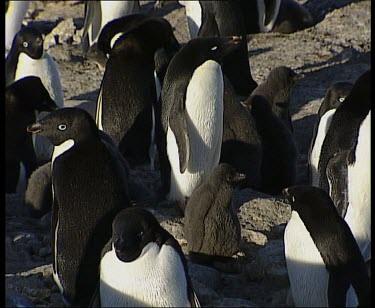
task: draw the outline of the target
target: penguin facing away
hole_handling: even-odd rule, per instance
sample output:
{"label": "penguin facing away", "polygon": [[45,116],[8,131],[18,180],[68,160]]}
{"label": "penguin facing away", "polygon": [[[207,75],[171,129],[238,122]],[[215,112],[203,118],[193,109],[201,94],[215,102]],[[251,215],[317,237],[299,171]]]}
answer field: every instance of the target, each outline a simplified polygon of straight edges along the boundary
{"label": "penguin facing away", "polygon": [[[155,123],[153,115],[157,97],[154,72],[155,68],[154,55],[158,49],[176,43],[171,25],[165,19],[157,17],[146,17],[142,15],[131,15],[108,23],[101,33],[98,43],[101,50],[109,55],[98,98],[96,114],[97,126],[111,136],[131,166],[153,165],[153,160],[151,148]],[[114,42],[117,33],[123,34]]]}
{"label": "penguin facing away", "polygon": [[193,193],[189,199],[185,211],[184,230],[184,234],[188,244],[187,248],[191,259],[195,256],[209,256],[213,259],[216,257],[230,257],[238,252],[241,238],[241,230],[239,221],[232,204],[233,189],[245,178],[244,174],[236,172],[235,168],[228,164],[223,163],[217,166],[207,178]]}
{"label": "penguin facing away", "polygon": [[223,122],[223,77],[220,64],[225,56],[236,49],[241,39],[237,37],[225,37],[221,38],[198,38],[190,41],[175,55],[167,69],[161,96],[161,127],[157,136],[159,159],[161,171],[162,187],[168,195],[166,199],[183,202],[201,182],[218,164],[221,150]]}
{"label": "penguin facing away", "polygon": [[26,127],[36,121],[35,111],[50,111],[58,109],[55,102],[51,98],[48,92],[42,83],[39,77],[33,76],[27,76],[13,83],[5,88],[5,144],[6,150],[5,154],[6,158],[6,192],[16,192],[17,183],[19,179],[20,163],[22,162],[25,167],[25,174],[27,179],[37,167],[37,160],[33,146],[31,135],[27,134]]}
{"label": "penguin facing away", "polygon": [[22,24],[22,20],[24,19],[26,13],[29,6],[29,1],[6,1],[5,6],[6,4],[5,15],[5,48],[7,53],[11,48],[14,37],[21,28]]}
{"label": "penguin facing away", "polygon": [[319,108],[316,121],[314,127],[309,152],[308,163],[309,161],[308,172],[308,176],[310,180],[311,185],[315,186],[319,185],[317,170],[321,148],[323,141],[330,124],[333,115],[337,108],[344,100],[350,92],[353,84],[348,82],[338,82],[331,85],[327,90],[324,98]]}
{"label": "penguin facing away", "polygon": [[195,293],[188,273],[187,262],[180,246],[171,234],[162,228],[154,216],[148,211],[138,208],[128,208],[118,213],[112,224],[112,238],[102,251],[102,257],[100,265],[100,301],[102,307],[126,307],[145,306],[164,307],[168,306],[175,307],[201,307]]}
{"label": "penguin facing away", "polygon": [[140,6],[139,1],[85,1],[85,17],[82,33],[82,43],[83,51],[87,58],[96,62],[98,66],[104,69],[106,60],[106,58],[98,48],[97,41],[98,43],[99,36],[102,30],[108,22],[128,15],[140,13]]}
{"label": "penguin facing away", "polygon": [[99,278],[97,270],[100,263],[100,252],[111,235],[111,223],[119,210],[126,207],[130,204],[124,182],[125,178],[120,175],[121,171],[106,145],[102,142],[99,131],[90,115],[82,109],[76,108],[64,108],[50,114],[41,120],[28,127],[28,131],[46,136],[55,147],[52,162],[52,189],[53,197],[52,220],[52,244],[53,276],[66,303],[84,306],[88,305],[93,294]]}
{"label": "penguin facing away", "polygon": [[296,80],[301,77],[291,69],[287,67],[283,66],[279,66],[272,69],[267,77],[266,81],[255,88],[251,95],[259,95],[264,96],[271,105],[273,113],[280,119],[281,119],[286,126],[293,132],[293,127],[290,112],[290,94],[293,86]]}
{"label": "penguin facing away", "polygon": [[328,194],[320,188],[311,186],[295,186],[282,190],[291,205],[292,209],[292,216],[286,227],[284,236],[286,261],[293,299],[296,306],[339,307],[351,307],[347,303],[356,303],[360,306],[370,306],[370,280],[363,257],[354,237],[348,225],[338,213]]}

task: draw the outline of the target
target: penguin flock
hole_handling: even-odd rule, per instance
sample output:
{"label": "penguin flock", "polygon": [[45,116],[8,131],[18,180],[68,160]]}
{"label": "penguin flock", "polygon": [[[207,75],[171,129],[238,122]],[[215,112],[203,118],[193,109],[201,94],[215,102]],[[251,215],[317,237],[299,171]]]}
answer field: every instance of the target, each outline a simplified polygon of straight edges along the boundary
{"label": "penguin flock", "polygon": [[[6,20],[5,100],[6,120],[6,193],[24,193],[28,216],[40,217],[51,210],[51,237],[53,278],[66,304],[75,306],[110,307],[154,306],[161,307],[201,307],[189,274],[188,260],[210,266],[216,261],[227,262],[240,250],[241,228],[233,203],[234,190],[246,188],[276,196],[283,195],[290,205],[292,213],[284,234],[285,256],[294,306],[343,307],[370,306],[371,226],[370,159],[371,117],[371,69],[364,73],[354,83],[342,82],[329,85],[318,112],[310,147],[307,170],[310,185],[296,185],[298,152],[290,110],[295,82],[302,77],[290,68],[282,66],[273,68],[264,83],[258,85],[252,77],[247,44],[247,34],[275,31],[289,33],[314,25],[313,16],[295,0],[234,1],[178,1],[185,6],[190,40],[183,44],[176,39],[172,25],[164,18],[141,13],[140,1],[87,1],[82,35],[82,54],[105,69],[97,97],[95,118],[82,109],[64,106],[63,93],[57,65],[43,48],[43,36],[36,28],[21,25],[30,1],[7,1]],[[185,256],[179,243],[143,205],[157,207],[162,202],[172,204],[184,218],[184,233],[189,256]],[[133,168],[160,172],[160,186],[148,200],[142,198],[142,188],[130,185]],[[20,189],[22,180],[28,181],[27,188]]]}

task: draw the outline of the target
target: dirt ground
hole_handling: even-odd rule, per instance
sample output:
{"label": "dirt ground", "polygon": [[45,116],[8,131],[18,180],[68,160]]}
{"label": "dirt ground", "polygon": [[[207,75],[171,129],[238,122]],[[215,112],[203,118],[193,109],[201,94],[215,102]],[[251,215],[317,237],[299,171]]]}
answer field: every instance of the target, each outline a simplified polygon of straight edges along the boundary
{"label": "dirt ground", "polygon": [[[307,155],[317,111],[328,87],[336,81],[354,81],[370,67],[370,15],[371,1],[328,1],[310,0],[302,2],[319,21],[315,26],[292,34],[266,33],[252,35],[248,43],[249,57],[253,78],[259,83],[263,82],[272,68],[282,65],[289,67],[305,76],[294,85],[291,107],[295,138],[299,152],[297,183],[307,184],[306,171]],[[222,269],[214,269],[189,263],[189,268],[195,289],[203,306],[241,306],[246,307],[269,306],[285,306],[289,283],[284,257],[283,234],[291,209],[281,195],[274,197],[248,189],[234,193],[234,204],[238,212],[242,230],[241,250],[233,263]],[[50,235],[50,218],[48,214],[40,219],[34,219],[22,216],[23,195],[6,194],[6,232],[5,241],[6,261],[5,274],[7,306],[35,306],[44,307],[63,306],[59,292],[52,278]],[[80,106],[94,114],[96,98],[103,73],[94,63],[81,61],[80,32],[83,25],[84,4],[79,1],[32,1],[24,23],[37,27],[47,35],[48,51],[58,64],[64,94],[65,106]],[[154,10],[152,1],[141,1],[142,11],[166,17],[175,29],[176,38],[182,43],[188,41],[185,9],[173,1],[164,5],[163,9]],[[183,249],[187,249],[183,234],[183,219],[175,215],[174,209],[167,205],[150,208],[163,226],[178,239]],[[159,177],[158,172],[138,171],[132,171],[132,176],[141,182],[151,191],[158,185]],[[54,34],[48,36],[53,28]]]}

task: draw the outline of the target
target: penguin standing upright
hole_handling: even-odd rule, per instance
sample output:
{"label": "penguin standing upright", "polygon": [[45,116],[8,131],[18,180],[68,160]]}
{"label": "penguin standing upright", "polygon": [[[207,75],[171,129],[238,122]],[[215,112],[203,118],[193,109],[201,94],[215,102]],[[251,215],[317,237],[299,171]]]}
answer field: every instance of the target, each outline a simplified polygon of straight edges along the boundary
{"label": "penguin standing upright", "polygon": [[202,21],[202,11],[200,3],[200,1],[178,1],[179,3],[185,7],[186,16],[190,39],[193,39],[198,37],[199,28],[201,27]]}
{"label": "penguin standing upright", "polygon": [[82,44],[84,53],[88,58],[93,60],[97,63],[99,67],[105,68],[106,57],[98,49],[97,43],[101,32],[107,23],[115,19],[125,16],[138,13],[140,12],[140,5],[138,0],[134,1],[86,1],[85,5],[84,24],[82,34]]}
{"label": "penguin standing upright", "polygon": [[6,193],[12,193],[16,192],[17,183],[19,179],[20,167],[21,161],[25,167],[26,177],[28,178],[37,167],[37,161],[33,146],[31,137],[26,130],[28,125],[32,124],[36,120],[35,111],[51,111],[57,108],[56,104],[51,98],[48,92],[43,85],[39,77],[33,76],[27,76],[13,83],[5,88],[5,144],[6,150],[5,154],[6,158]]}
{"label": "penguin standing upright", "polygon": [[220,64],[225,56],[237,48],[241,40],[237,37],[227,37],[223,38],[198,38],[190,41],[175,55],[167,69],[161,96],[161,121],[162,127],[158,130],[157,139],[163,193],[168,194],[167,199],[177,201],[181,204],[185,203],[185,198],[190,196],[193,191],[218,164],[221,150],[223,125],[223,95],[224,91],[223,78]]}
{"label": "penguin standing upright", "polygon": [[22,24],[22,20],[24,19],[26,13],[29,6],[30,1],[27,0],[23,1],[6,1],[5,18],[5,46],[6,54],[11,48],[14,37],[21,28]]}
{"label": "penguin standing upright", "polygon": [[261,176],[262,148],[261,139],[256,127],[255,120],[248,110],[243,106],[237,98],[234,90],[228,78],[224,76],[224,96],[223,101],[224,105],[223,126],[223,141],[221,149],[220,163],[227,163],[233,166],[237,171],[246,174],[246,180],[242,183],[247,187],[256,188],[260,186]]}
{"label": "penguin standing upright", "polygon": [[191,261],[199,260],[199,256],[210,257],[214,260],[215,257],[230,257],[238,252],[241,238],[241,229],[239,221],[232,204],[233,188],[246,176],[239,173],[229,164],[219,164],[201,185],[195,190],[187,203],[185,212],[184,229],[184,234],[188,244],[187,246]]}
{"label": "penguin standing upright", "polygon": [[202,24],[198,33],[198,37],[229,36],[241,36],[242,38],[238,48],[231,56],[226,58],[223,63],[223,72],[230,80],[237,94],[242,97],[248,97],[252,91],[256,88],[257,84],[252,78],[248,56],[245,19],[241,6],[239,1],[199,1],[202,9]]}
{"label": "penguin standing upright", "polygon": [[108,23],[103,30],[98,41],[99,48],[105,53],[109,55],[97,102],[96,121],[98,127],[111,136],[131,166],[153,165],[152,148],[152,143],[154,124],[153,117],[157,96],[154,71],[155,70],[154,55],[159,48],[166,47],[176,42],[172,28],[168,21],[159,17],[146,17],[142,15],[131,15]]}
{"label": "penguin standing upright", "polygon": [[296,307],[350,307],[361,306],[370,306],[370,280],[363,257],[349,226],[337,212],[333,203],[328,194],[320,188],[311,186],[295,186],[282,190],[291,205],[292,211],[291,218],[286,227],[284,237],[286,263],[294,302]]}
{"label": "penguin standing upright", "polygon": [[309,151],[308,164],[308,176],[309,176],[311,185],[315,186],[319,185],[318,175],[317,171],[320,153],[322,144],[332,119],[332,117],[337,108],[344,100],[350,92],[353,84],[348,82],[338,82],[331,85],[327,90],[324,98],[322,102],[318,111],[317,118],[314,127]]}
{"label": "penguin standing upright", "polygon": [[280,119],[281,119],[286,126],[293,132],[293,127],[290,112],[290,95],[292,87],[297,79],[299,78],[299,75],[295,73],[292,69],[284,66],[280,66],[272,69],[267,77],[266,81],[260,85],[253,91],[251,95],[257,95],[264,96],[271,105],[273,113]]}
{"label": "penguin standing upright", "polygon": [[[370,124],[371,122],[371,69],[360,76],[354,84],[349,94],[337,109],[332,118],[332,120],[322,145],[318,166],[319,182],[319,186],[332,196],[332,200],[340,200],[339,196],[343,195],[348,199],[335,205],[340,213],[345,219],[351,229],[354,236],[358,243],[366,262],[371,259],[371,184],[370,179],[371,153],[369,142],[371,134]],[[337,179],[334,181],[329,179]]]}
{"label": "penguin standing upright", "polygon": [[29,132],[42,134],[48,138],[55,147],[52,162],[52,185],[53,191],[52,228],[52,252],[53,276],[66,302],[80,306],[88,306],[99,278],[98,271],[101,250],[110,238],[112,221],[119,210],[129,206],[126,178],[114,157],[101,138],[99,132],[92,117],[83,109],[75,108],[63,108],[52,113],[27,128]]}
{"label": "penguin standing upright", "polygon": [[100,279],[99,292],[95,296],[96,301],[100,298],[101,307],[131,307],[142,306],[165,307],[201,307],[195,293],[188,273],[187,262],[180,246],[172,235],[162,228],[154,216],[146,210],[138,208],[129,208],[119,212],[113,221],[112,228],[112,238],[103,249],[100,267]]}
{"label": "penguin standing upright", "polygon": [[295,184],[297,167],[297,148],[292,133],[282,120],[275,115],[270,104],[264,96],[256,95],[252,95],[243,103],[249,110],[255,121],[257,129],[262,141],[262,149],[263,153],[261,167],[261,183],[259,189],[260,191],[271,194],[280,194],[283,188],[288,187]]}

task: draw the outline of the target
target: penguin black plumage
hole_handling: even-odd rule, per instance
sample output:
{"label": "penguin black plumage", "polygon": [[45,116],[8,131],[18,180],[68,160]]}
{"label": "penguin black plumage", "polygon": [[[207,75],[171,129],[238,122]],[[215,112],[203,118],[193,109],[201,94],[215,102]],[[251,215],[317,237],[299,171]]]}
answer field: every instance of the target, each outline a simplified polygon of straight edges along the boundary
{"label": "penguin black plumage", "polygon": [[173,236],[162,227],[151,213],[143,209],[137,208],[128,208],[118,213],[112,224],[112,238],[103,249],[100,267],[100,301],[102,307],[117,306],[121,307],[148,306],[160,307],[167,306],[181,307],[185,306],[194,307],[201,307],[195,293],[188,272],[187,262],[180,246]]}
{"label": "penguin black plumage", "polygon": [[233,189],[245,178],[245,175],[238,173],[231,165],[223,163],[217,166],[209,176],[193,193],[189,199],[185,210],[184,233],[186,239],[188,243],[187,247],[191,260],[199,262],[199,256],[210,257],[214,260],[215,257],[230,257],[238,252],[241,238],[241,230],[239,221],[232,204]]}
{"label": "penguin black plumage", "polygon": [[259,188],[260,191],[271,194],[280,194],[282,189],[295,184],[297,165],[296,167],[298,153],[293,136],[289,128],[285,125],[283,121],[274,114],[271,108],[271,104],[266,100],[264,96],[252,95],[243,103],[250,111],[255,121],[257,129],[262,141],[262,145],[263,153],[261,169],[261,184]]}
{"label": "penguin black plumage", "polygon": [[66,303],[84,306],[89,304],[99,278],[97,270],[100,262],[100,251],[111,236],[111,224],[115,216],[120,209],[125,208],[130,204],[126,189],[127,185],[125,176],[122,169],[100,137],[99,131],[90,115],[82,109],[76,108],[64,108],[50,114],[41,120],[28,127],[28,131],[46,136],[55,147],[52,160],[52,185],[53,191],[52,228],[52,243],[53,275]]}
{"label": "penguin black plumage", "polygon": [[57,109],[56,103],[51,98],[48,92],[42,83],[40,78],[35,76],[30,76],[21,79],[6,87],[5,92],[5,142],[6,150],[5,154],[6,158],[6,193],[15,192],[19,176],[20,166],[20,162],[24,163],[27,179],[37,167],[37,160],[33,146],[31,135],[27,134],[26,127],[36,121],[35,111],[51,111]]}
{"label": "penguin black plumage", "polygon": [[293,132],[293,127],[290,112],[290,94],[293,86],[295,82],[299,77],[293,70],[284,66],[280,66],[272,69],[267,77],[266,81],[258,86],[250,95],[257,95],[264,96],[271,105],[273,113],[280,119],[284,122],[287,127]]}
{"label": "penguin black plumage", "polygon": [[234,90],[228,78],[224,77],[224,96],[223,100],[224,104],[223,127],[223,141],[221,149],[220,163],[227,163],[233,166],[238,172],[246,174],[246,180],[242,183],[248,187],[256,188],[260,185],[261,179],[262,145],[262,143],[253,118],[249,111],[243,106],[237,98]]}
{"label": "penguin black plumage", "polygon": [[[107,24],[100,35],[98,43],[100,50],[109,55],[98,98],[96,114],[96,120],[98,127],[110,135],[118,146],[120,150],[128,161],[131,167],[150,164],[152,169],[153,158],[151,154],[154,111],[154,107],[157,97],[154,74],[155,67],[154,56],[157,49],[176,43],[172,28],[167,20],[157,17],[148,17],[144,15],[131,15],[113,21]],[[114,40],[118,34],[122,34],[115,42]]]}
{"label": "penguin black plumage", "polygon": [[370,306],[370,296],[371,292],[370,281],[364,259],[349,226],[338,213],[329,195],[321,188],[310,186],[293,186],[282,191],[291,205],[292,211],[292,216],[286,227],[284,237],[286,262],[293,299],[296,306],[323,307],[339,307]]}
{"label": "penguin black plumage", "polygon": [[246,35],[245,17],[243,15],[241,6],[239,1],[199,1],[202,9],[202,24],[198,33],[198,37],[229,36],[241,36],[242,38],[238,49],[228,57],[226,57],[223,63],[223,72],[230,80],[237,94],[243,97],[248,97],[253,90],[257,87],[257,84],[252,77],[249,62]]}

